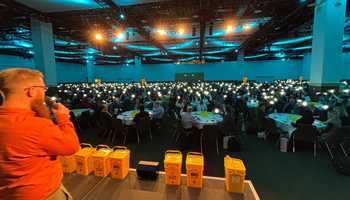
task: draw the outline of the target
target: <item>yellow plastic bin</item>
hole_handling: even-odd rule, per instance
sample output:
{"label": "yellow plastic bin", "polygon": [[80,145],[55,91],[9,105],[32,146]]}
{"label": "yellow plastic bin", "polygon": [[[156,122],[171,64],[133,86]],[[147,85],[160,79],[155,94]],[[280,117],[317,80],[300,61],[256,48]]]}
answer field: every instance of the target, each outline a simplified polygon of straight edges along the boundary
{"label": "yellow plastic bin", "polygon": [[95,176],[102,177],[106,177],[110,173],[109,154],[113,151],[109,146],[105,145],[99,145],[95,148],[97,148],[97,151],[93,154],[92,155],[93,164],[94,172]]}
{"label": "yellow plastic bin", "polygon": [[121,146],[116,146],[114,147],[113,148],[113,152],[109,154],[110,163],[111,173],[111,177],[115,179],[123,179],[128,175],[130,162],[130,150],[127,149],[127,147]]}
{"label": "yellow plastic bin", "polygon": [[244,193],[244,182],[246,173],[246,169],[242,160],[236,159],[229,156],[224,157],[225,175],[225,182],[226,190],[229,192],[240,193]]}
{"label": "yellow plastic bin", "polygon": [[81,149],[75,154],[76,166],[76,171],[78,174],[85,175],[85,176],[90,174],[93,170],[93,163],[91,155],[97,150],[91,146],[93,145],[89,144],[83,143],[81,145]]}
{"label": "yellow plastic bin", "polygon": [[168,185],[180,185],[181,183],[181,178],[182,158],[182,154],[180,151],[172,150],[168,150],[165,154],[164,164],[165,174],[165,183]]}
{"label": "yellow plastic bin", "polygon": [[186,157],[186,162],[187,182],[187,186],[189,187],[202,188],[203,182],[204,159],[204,158],[202,153],[193,152],[189,152]]}
{"label": "yellow plastic bin", "polygon": [[59,156],[59,160],[60,160],[63,172],[67,173],[71,173],[75,171],[76,169],[76,164],[75,155],[70,155],[72,156]]}

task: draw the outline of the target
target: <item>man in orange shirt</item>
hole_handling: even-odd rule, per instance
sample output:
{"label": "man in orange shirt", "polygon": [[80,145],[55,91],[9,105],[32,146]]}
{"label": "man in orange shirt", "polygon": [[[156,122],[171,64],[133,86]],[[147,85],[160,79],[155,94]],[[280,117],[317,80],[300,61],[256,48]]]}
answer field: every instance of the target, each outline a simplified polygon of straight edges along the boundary
{"label": "man in orange shirt", "polygon": [[63,174],[60,163],[56,156],[72,155],[79,150],[79,140],[76,134],[74,127],[69,118],[69,110],[61,104],[54,105],[55,109],[52,110],[56,117],[57,125],[50,119],[50,112],[45,103],[45,93],[47,88],[44,82],[42,73],[31,69],[15,68],[0,71],[0,90],[4,99],[0,108],[0,199],[22,200],[61,199],[73,199],[61,183]]}

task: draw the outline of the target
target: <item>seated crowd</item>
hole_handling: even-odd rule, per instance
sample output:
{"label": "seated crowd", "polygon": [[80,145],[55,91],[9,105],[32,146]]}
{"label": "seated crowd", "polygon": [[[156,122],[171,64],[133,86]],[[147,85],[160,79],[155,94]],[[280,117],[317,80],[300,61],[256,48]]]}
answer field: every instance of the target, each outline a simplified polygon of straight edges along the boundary
{"label": "seated crowd", "polygon": [[286,80],[281,80],[270,83],[261,83],[251,82],[247,83],[237,82],[197,82],[193,83],[175,82],[162,82],[150,83],[143,87],[138,83],[129,83],[75,84],[62,84],[57,86],[57,96],[58,100],[71,109],[77,109],[88,108],[92,110],[94,114],[100,116],[100,114],[115,118],[121,113],[132,110],[141,110],[140,116],[135,116],[134,123],[141,117],[145,117],[150,118],[146,111],[152,111],[152,127],[161,125],[161,119],[165,116],[182,121],[182,125],[184,129],[191,129],[193,124],[192,111],[201,111],[214,112],[223,115],[224,119],[231,118],[236,121],[238,120],[249,123],[256,124],[257,131],[264,131],[264,127],[266,120],[266,116],[272,113],[285,113],[298,114],[303,116],[293,125],[297,127],[300,124],[313,124],[315,118],[327,124],[327,128],[324,132],[329,132],[333,129],[350,124],[350,120],[348,112],[350,109],[349,89],[343,89],[336,92],[332,89],[327,92],[314,92],[306,81]]}

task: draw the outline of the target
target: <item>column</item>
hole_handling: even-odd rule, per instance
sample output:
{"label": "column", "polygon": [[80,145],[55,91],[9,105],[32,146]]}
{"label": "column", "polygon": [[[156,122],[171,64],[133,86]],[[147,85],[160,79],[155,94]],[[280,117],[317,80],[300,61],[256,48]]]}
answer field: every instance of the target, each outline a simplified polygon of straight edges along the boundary
{"label": "column", "polygon": [[31,18],[31,26],[32,40],[34,48],[34,56],[35,68],[40,71],[44,74],[46,84],[49,86],[56,86],[57,84],[56,66],[54,48],[54,38],[52,28],[52,24],[41,21],[35,18]]}
{"label": "column", "polygon": [[342,77],[343,70],[342,49],[344,30],[346,6],[346,0],[316,0],[313,30],[313,36],[311,60],[310,75],[311,86],[313,86],[322,90],[332,87],[337,87],[339,81]]}
{"label": "column", "polygon": [[93,61],[91,61],[87,60],[86,64],[87,68],[87,81],[90,83],[94,83],[95,79],[94,70],[94,65]]}

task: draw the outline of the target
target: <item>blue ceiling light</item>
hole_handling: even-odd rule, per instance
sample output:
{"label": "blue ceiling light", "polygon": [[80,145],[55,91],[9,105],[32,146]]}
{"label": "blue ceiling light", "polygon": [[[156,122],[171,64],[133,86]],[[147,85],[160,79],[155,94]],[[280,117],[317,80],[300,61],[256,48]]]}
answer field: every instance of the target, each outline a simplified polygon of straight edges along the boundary
{"label": "blue ceiling light", "polygon": [[172,62],[173,60],[172,59],[162,58],[151,58],[151,60],[159,61],[166,62]]}
{"label": "blue ceiling light", "polygon": [[223,53],[228,52],[234,50],[234,48],[225,48],[220,50],[207,51],[209,52],[204,52],[204,54],[212,54]]}
{"label": "blue ceiling light", "polygon": [[59,39],[56,39],[55,41],[55,45],[62,46],[77,46],[81,44],[79,42],[67,41]]}
{"label": "blue ceiling light", "polygon": [[69,51],[55,50],[54,52],[58,54],[73,55],[78,55],[83,53],[81,52],[77,52]]}
{"label": "blue ceiling light", "polygon": [[123,45],[125,46],[125,48],[137,50],[146,51],[154,51],[159,50],[159,48],[151,46],[139,45],[127,44]]}
{"label": "blue ceiling light", "polygon": [[156,56],[160,56],[161,54],[161,52],[157,52],[153,53],[141,54],[145,57],[149,57]]}
{"label": "blue ceiling light", "polygon": [[296,51],[301,50],[305,50],[312,49],[312,46],[304,46],[300,47],[293,48],[290,50]]}
{"label": "blue ceiling light", "polygon": [[224,59],[224,57],[212,56],[204,56],[204,58],[214,60],[220,60]]}
{"label": "blue ceiling light", "polygon": [[172,50],[168,52],[171,52],[169,53],[175,54],[190,55],[196,55],[199,53],[197,52],[183,51]]}
{"label": "blue ceiling light", "polygon": [[304,37],[297,38],[291,39],[283,40],[272,43],[272,45],[285,45],[290,44],[303,42],[309,40],[313,39],[312,38],[312,36],[306,36]]}
{"label": "blue ceiling light", "polygon": [[250,56],[245,56],[244,59],[251,59],[264,57],[268,55],[269,54],[263,53],[265,54],[261,54]]}
{"label": "blue ceiling light", "polygon": [[199,57],[188,57],[190,58],[184,58],[178,60],[180,61],[191,61],[198,58]]}
{"label": "blue ceiling light", "polygon": [[0,45],[0,49],[18,49],[18,46],[10,45]]}
{"label": "blue ceiling light", "polygon": [[88,48],[84,51],[89,54],[94,54],[98,52],[99,51],[93,48]]}
{"label": "blue ceiling light", "polygon": [[280,53],[275,53],[274,56],[279,58],[283,58],[287,56],[286,55],[284,52],[278,52]]}
{"label": "blue ceiling light", "polygon": [[34,51],[30,50],[29,49],[28,54],[34,55],[36,53]]}
{"label": "blue ceiling light", "polygon": [[13,41],[12,41],[14,45],[21,47],[28,48],[33,48],[33,44],[31,42],[23,40],[15,40]]}
{"label": "blue ceiling light", "polygon": [[98,55],[103,57],[110,58],[119,58],[122,56],[116,55],[108,55],[100,54]]}
{"label": "blue ceiling light", "polygon": [[60,59],[73,60],[77,60],[81,58],[73,57],[65,57],[59,56],[55,56],[56,59]]}
{"label": "blue ceiling light", "polygon": [[227,47],[238,47],[241,45],[237,42],[224,41],[220,40],[213,39],[209,40],[209,43],[213,45]]}
{"label": "blue ceiling light", "polygon": [[193,45],[196,40],[189,40],[191,41],[187,41],[179,44],[171,45],[170,45],[165,48],[172,50],[174,50],[186,48],[192,46],[193,46]]}
{"label": "blue ceiling light", "polygon": [[125,60],[125,63],[129,64],[134,63],[134,59],[129,59]]}
{"label": "blue ceiling light", "polygon": [[273,46],[267,47],[267,46],[263,49],[261,50],[264,51],[270,51],[274,52],[275,51],[279,51],[283,50],[283,48],[275,46]]}
{"label": "blue ceiling light", "polygon": [[119,17],[120,17],[120,19],[124,20],[125,18],[125,16],[122,12]]}
{"label": "blue ceiling light", "polygon": [[93,60],[94,58],[94,56],[89,55],[87,56],[83,56],[84,59],[89,60]]}

